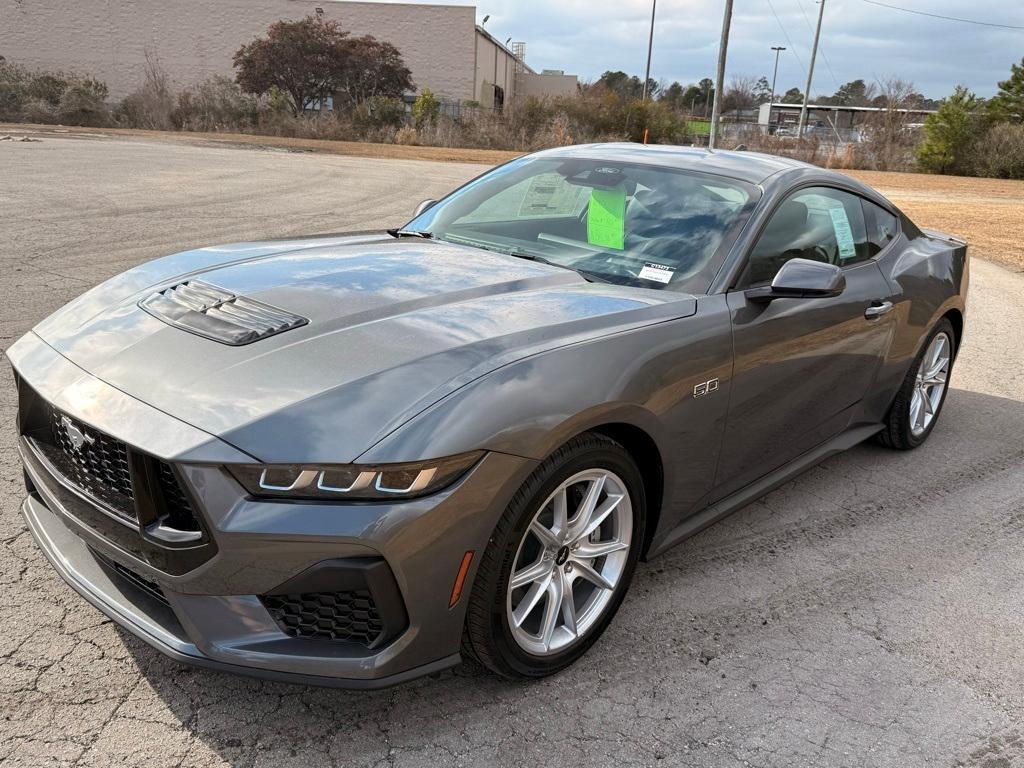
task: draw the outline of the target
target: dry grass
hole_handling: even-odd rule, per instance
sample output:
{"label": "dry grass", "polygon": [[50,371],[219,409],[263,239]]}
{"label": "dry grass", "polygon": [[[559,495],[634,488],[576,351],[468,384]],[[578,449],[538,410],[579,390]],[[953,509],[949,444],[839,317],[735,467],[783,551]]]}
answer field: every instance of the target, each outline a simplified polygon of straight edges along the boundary
{"label": "dry grass", "polygon": [[[875,171],[846,171],[852,176],[878,189],[921,226],[949,232],[964,238],[970,243],[973,255],[1002,262],[1024,271],[1024,181],[1018,181]],[[378,158],[496,164],[512,159],[517,153],[494,150],[466,149],[270,137],[241,134],[220,134],[0,124],[0,135],[8,133],[98,135],[199,144],[253,145]]]}

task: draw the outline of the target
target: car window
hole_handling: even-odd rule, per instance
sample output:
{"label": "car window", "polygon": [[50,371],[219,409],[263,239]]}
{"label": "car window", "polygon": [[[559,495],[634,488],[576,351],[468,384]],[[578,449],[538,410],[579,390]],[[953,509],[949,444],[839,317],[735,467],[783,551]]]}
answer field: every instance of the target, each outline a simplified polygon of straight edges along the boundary
{"label": "car window", "polygon": [[775,212],[753,248],[741,284],[752,285],[770,282],[785,263],[795,257],[829,263],[844,267],[870,259],[873,254],[868,242],[864,213],[860,197],[840,190],[824,187],[813,187],[803,189],[789,196]]}
{"label": "car window", "polygon": [[872,257],[883,250],[899,233],[897,217],[883,208],[864,199],[863,204],[867,217],[869,246]]}
{"label": "car window", "polygon": [[528,158],[502,166],[450,195],[407,225],[409,229],[430,233],[434,238],[517,255],[574,269],[587,277],[602,281],[650,288],[705,293],[724,260],[726,251],[757,202],[757,189],[748,184],[723,177],[651,165],[585,157]]}

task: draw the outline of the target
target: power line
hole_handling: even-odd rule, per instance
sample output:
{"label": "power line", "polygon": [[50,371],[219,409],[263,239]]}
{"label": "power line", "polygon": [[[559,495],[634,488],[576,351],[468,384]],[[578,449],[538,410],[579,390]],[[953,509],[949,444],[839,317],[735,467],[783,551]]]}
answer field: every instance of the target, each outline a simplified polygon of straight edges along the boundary
{"label": "power line", "polygon": [[771,0],[768,0],[768,4],[785,38],[789,44],[789,50],[791,50],[799,65],[804,74],[806,75],[807,70],[799,56],[794,45],[772,3]]}
{"label": "power line", "polygon": [[908,13],[936,18],[944,20],[990,27],[1001,28],[1015,30],[1024,30],[1024,26],[1011,25],[977,20],[953,17],[923,11],[911,9],[889,4],[875,0],[862,0],[865,2],[877,6],[883,7]]}
{"label": "power line", "polygon": [[[832,67],[829,59],[826,54],[823,46],[821,46],[819,52],[824,61],[837,90],[841,87]],[[807,25],[809,30],[813,33],[814,29],[810,22],[805,10],[802,0],[797,0],[799,5],[800,10]]]}

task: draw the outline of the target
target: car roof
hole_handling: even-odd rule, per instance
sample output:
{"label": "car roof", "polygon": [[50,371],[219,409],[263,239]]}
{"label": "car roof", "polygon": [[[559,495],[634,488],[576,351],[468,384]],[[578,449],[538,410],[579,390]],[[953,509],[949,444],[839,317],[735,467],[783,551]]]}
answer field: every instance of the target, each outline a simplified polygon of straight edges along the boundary
{"label": "car roof", "polygon": [[743,151],[711,150],[705,148],[663,145],[648,145],[625,142],[579,145],[555,148],[536,153],[536,157],[575,157],[624,162],[650,163],[678,169],[712,174],[757,184],[780,172],[800,168],[815,168],[815,166],[793,159],[760,153]]}

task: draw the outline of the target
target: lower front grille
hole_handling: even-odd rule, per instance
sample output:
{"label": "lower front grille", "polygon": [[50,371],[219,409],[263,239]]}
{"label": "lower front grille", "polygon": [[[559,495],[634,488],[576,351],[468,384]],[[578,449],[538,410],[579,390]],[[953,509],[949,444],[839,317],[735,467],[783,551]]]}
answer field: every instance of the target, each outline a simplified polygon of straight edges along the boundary
{"label": "lower front grille", "polygon": [[90,548],[94,556],[104,565],[115,572],[136,587],[169,608],[170,604],[159,585],[121,564]]}
{"label": "lower front grille", "polygon": [[384,631],[384,624],[379,614],[373,597],[368,590],[299,594],[291,595],[269,595],[261,598],[262,602],[283,632],[293,637],[353,642],[370,647],[380,638]]}

